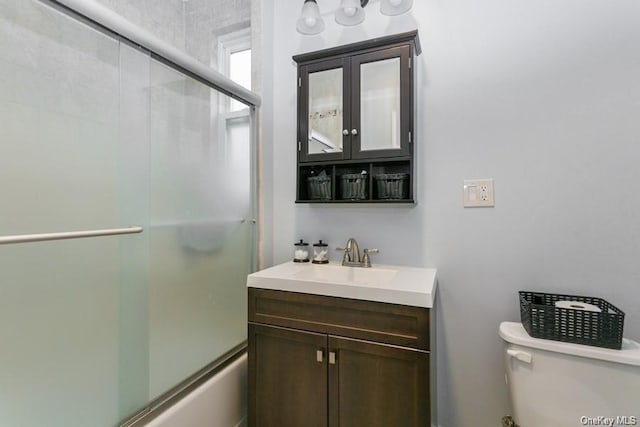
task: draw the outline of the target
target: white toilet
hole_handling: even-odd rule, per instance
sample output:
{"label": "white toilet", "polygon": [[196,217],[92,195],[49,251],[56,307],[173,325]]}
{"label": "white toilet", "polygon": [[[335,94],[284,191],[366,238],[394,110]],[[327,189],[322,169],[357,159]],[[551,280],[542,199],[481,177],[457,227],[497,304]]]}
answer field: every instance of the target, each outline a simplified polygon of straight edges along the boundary
{"label": "white toilet", "polygon": [[502,322],[498,332],[505,343],[506,380],[509,385],[515,421],[519,427],[567,427],[589,425],[640,425],[640,344],[631,340],[624,339],[621,351],[535,338],[530,337],[520,322]]}

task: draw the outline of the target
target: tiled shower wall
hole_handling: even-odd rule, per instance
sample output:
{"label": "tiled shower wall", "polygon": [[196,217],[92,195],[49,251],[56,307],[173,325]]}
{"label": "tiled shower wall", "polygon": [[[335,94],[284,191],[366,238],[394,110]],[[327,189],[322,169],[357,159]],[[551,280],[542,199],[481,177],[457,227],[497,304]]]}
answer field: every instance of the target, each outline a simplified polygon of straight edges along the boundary
{"label": "tiled shower wall", "polygon": [[252,26],[251,18],[252,8],[258,2],[250,0],[164,0],[159,8],[157,0],[98,0],[98,2],[175,47],[187,53],[205,64],[217,69],[217,45],[219,36]]}
{"label": "tiled shower wall", "polygon": [[162,7],[158,7],[158,1],[154,0],[97,0],[97,2],[102,4],[132,22],[179,49],[184,50],[185,46],[184,21],[184,4],[183,0],[162,0]]}

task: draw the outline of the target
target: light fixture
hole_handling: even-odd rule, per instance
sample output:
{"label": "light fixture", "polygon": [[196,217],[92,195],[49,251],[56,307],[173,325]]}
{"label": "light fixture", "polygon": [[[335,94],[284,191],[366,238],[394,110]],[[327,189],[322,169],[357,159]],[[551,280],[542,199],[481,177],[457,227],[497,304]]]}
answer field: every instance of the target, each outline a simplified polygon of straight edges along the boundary
{"label": "light fixture", "polygon": [[402,14],[408,11],[412,6],[414,0],[381,0],[380,12],[385,15],[393,16]]}
{"label": "light fixture", "polygon": [[335,12],[335,19],[337,23],[347,26],[357,25],[364,21],[365,17],[364,7],[368,2],[368,0],[364,1],[356,0],[341,0],[340,8]]}
{"label": "light fixture", "polygon": [[[316,0],[305,0],[302,9],[301,15],[297,22],[297,31],[302,34],[309,35],[318,34],[324,30],[324,22],[320,14],[319,8]],[[364,9],[370,0],[341,0],[340,6],[335,13],[335,21],[339,24],[346,26],[351,26],[359,24],[363,22],[365,18],[365,13]],[[413,4],[413,0],[381,0],[380,12],[385,15],[393,16],[402,14],[410,10]]]}
{"label": "light fixture", "polygon": [[318,34],[324,30],[324,22],[320,15],[320,12],[316,0],[305,0],[302,9],[301,15],[297,22],[297,31],[303,34],[309,35]]}

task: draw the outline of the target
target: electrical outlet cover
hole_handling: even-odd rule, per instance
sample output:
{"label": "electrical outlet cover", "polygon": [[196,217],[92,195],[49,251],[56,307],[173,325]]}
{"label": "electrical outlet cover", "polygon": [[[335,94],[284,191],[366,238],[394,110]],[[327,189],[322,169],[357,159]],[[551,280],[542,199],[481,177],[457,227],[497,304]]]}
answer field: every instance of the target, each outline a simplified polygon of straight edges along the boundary
{"label": "electrical outlet cover", "polygon": [[493,179],[475,179],[471,180],[464,180],[463,193],[463,207],[491,207],[495,206],[494,197],[494,190]]}

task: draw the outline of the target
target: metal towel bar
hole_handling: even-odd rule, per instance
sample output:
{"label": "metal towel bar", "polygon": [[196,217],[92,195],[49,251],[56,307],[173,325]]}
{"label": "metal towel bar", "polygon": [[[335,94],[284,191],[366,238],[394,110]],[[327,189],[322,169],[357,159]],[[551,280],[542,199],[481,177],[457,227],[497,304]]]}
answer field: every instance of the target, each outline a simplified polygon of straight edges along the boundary
{"label": "metal towel bar", "polygon": [[0,237],[0,245],[7,244],[23,243],[70,239],[93,237],[141,233],[144,229],[139,226],[131,226],[131,227],[111,229],[106,229],[79,231],[50,233],[17,235],[5,236]]}

